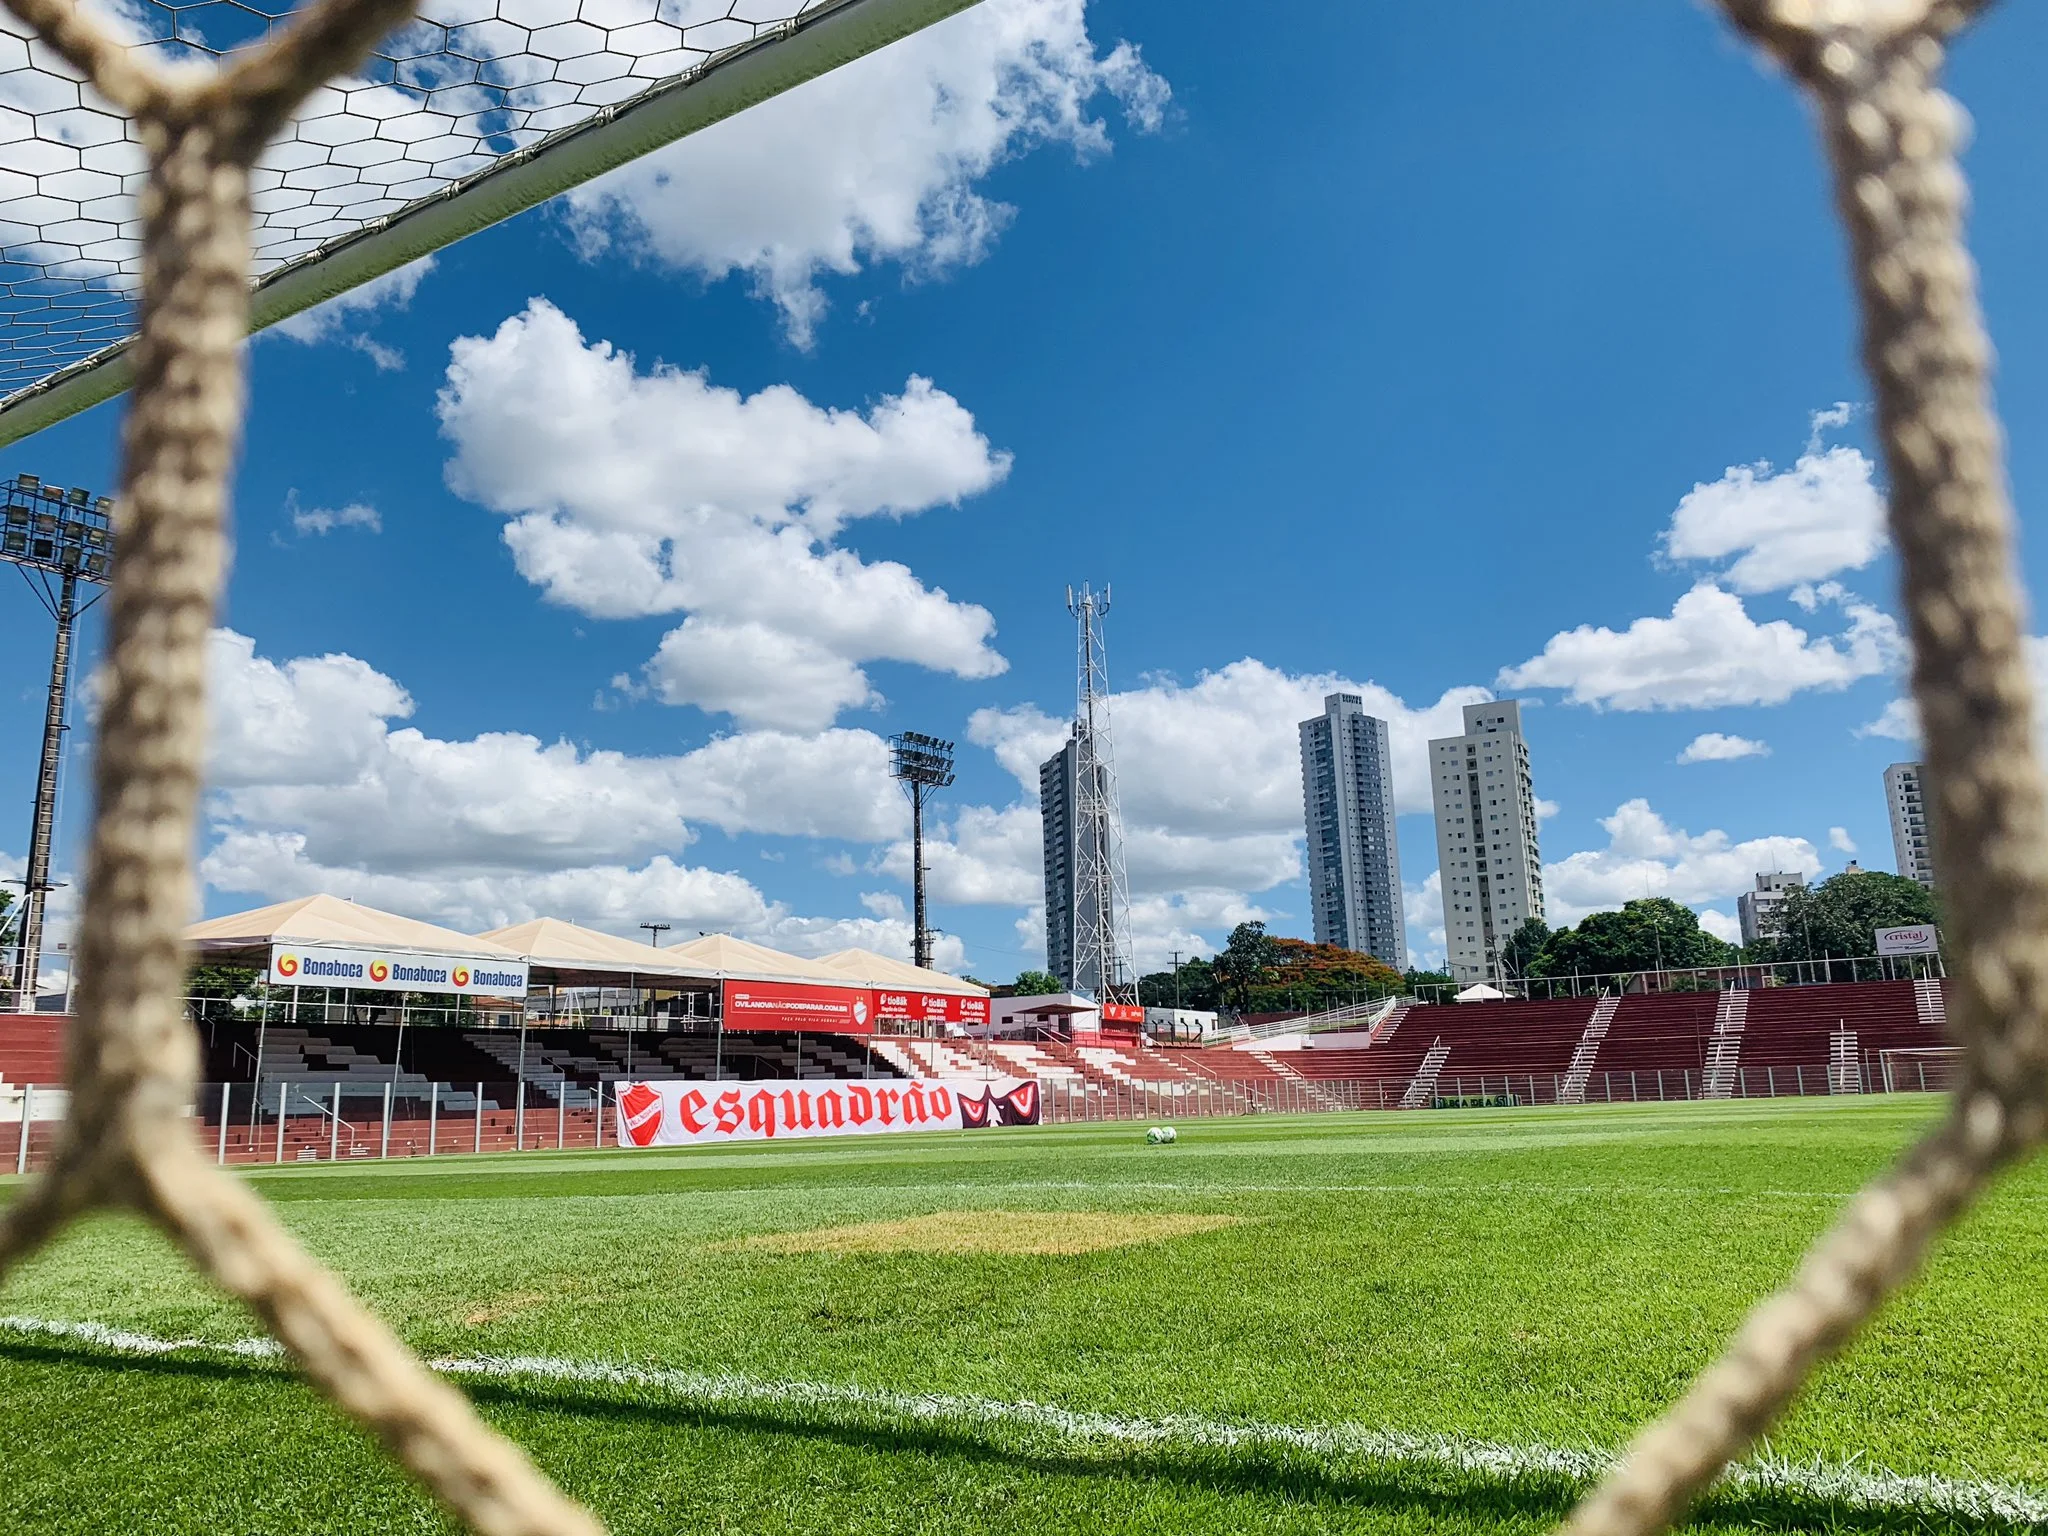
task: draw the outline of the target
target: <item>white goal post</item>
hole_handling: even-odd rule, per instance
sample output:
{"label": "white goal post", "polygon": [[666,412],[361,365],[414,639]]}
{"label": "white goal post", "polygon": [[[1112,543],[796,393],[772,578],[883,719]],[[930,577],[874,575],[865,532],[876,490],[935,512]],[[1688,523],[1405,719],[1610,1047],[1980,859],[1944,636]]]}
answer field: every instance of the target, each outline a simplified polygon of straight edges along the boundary
{"label": "white goal post", "polygon": [[[259,178],[258,265],[249,328],[259,331],[969,7],[975,0],[775,0],[718,7],[711,19],[690,23],[672,0],[555,0],[502,0],[459,11],[460,0],[427,0],[427,19],[408,29],[440,49],[406,55],[394,46],[378,59],[387,78],[362,81],[338,99],[369,98],[378,118],[351,117],[347,107],[295,127],[296,138],[271,148],[281,163]],[[138,176],[121,174],[131,143],[87,144],[97,112],[87,97],[77,107],[35,116],[0,112],[0,123],[32,122],[32,131],[0,135],[0,150],[30,146],[61,168],[0,205],[0,234],[13,233],[0,267],[0,353],[50,354],[51,368],[0,398],[0,448],[126,390],[138,246],[119,204]],[[324,200],[325,238],[306,250],[280,211],[267,226],[260,199],[298,176]],[[405,152],[448,123],[466,131],[467,154],[405,164]],[[38,59],[12,91],[77,92],[74,77]],[[157,53],[222,57],[218,49],[176,40],[147,45]],[[539,27],[513,25],[508,13],[536,21],[565,11],[576,19]],[[390,207],[393,175],[410,175],[410,199]],[[649,61],[690,62],[640,85]],[[664,49],[636,60],[617,38]],[[401,164],[396,169],[355,163],[379,152]],[[367,124],[351,139],[322,124]],[[124,333],[109,344],[91,345],[112,323]],[[591,45],[557,36],[581,28]],[[584,21],[586,13],[605,15],[609,28]],[[614,74],[575,84],[607,65]],[[712,48],[736,29],[748,36]],[[276,255],[265,263],[265,232]]]}

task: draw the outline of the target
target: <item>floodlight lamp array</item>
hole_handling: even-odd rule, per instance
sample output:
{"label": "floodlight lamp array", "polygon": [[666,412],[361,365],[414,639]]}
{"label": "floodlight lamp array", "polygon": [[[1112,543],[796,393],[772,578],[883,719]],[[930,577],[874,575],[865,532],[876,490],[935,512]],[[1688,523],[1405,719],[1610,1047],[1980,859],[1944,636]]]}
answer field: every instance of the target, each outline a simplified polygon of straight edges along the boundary
{"label": "floodlight lamp array", "polygon": [[950,786],[955,779],[953,742],[914,732],[905,732],[890,738],[892,776],[909,783],[941,788]]}
{"label": "floodlight lamp array", "polygon": [[20,474],[0,486],[0,560],[57,575],[103,584],[108,578],[113,547],[112,500],[79,487],[68,488],[47,484],[35,475]]}

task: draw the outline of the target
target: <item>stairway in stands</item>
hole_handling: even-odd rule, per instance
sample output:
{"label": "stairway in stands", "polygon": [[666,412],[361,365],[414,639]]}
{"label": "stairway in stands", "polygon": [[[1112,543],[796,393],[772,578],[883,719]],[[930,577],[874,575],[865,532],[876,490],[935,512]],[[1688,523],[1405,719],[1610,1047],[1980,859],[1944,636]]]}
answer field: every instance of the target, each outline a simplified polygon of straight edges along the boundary
{"label": "stairway in stands", "polygon": [[1710,1099],[1730,1098],[1737,1082],[1749,997],[1747,989],[1732,989],[1722,993],[1718,1006],[1706,1065],[1703,1097]]}
{"label": "stairway in stands", "polygon": [[1832,1035],[1829,1071],[1829,1091],[1835,1094],[1863,1092],[1856,1031],[1841,1030]]}
{"label": "stairway in stands", "polygon": [[1941,981],[1932,979],[1918,979],[1913,982],[1916,1015],[1922,1025],[1939,1032],[1946,1034],[1946,1013]]}
{"label": "stairway in stands", "polygon": [[1620,996],[1603,996],[1597,1003],[1575,1050],[1558,1094],[1558,1102],[1562,1104],[1581,1104],[1600,1048],[1621,1001]]}
{"label": "stairway in stands", "polygon": [[1368,1048],[1380,1047],[1391,1041],[1403,1020],[1418,1003],[1412,997],[1400,997],[1385,1016],[1372,1026],[1368,1038]]}
{"label": "stairway in stands", "polygon": [[1437,1081],[1451,1048],[1440,1039],[1435,1040],[1423,1058],[1418,1071],[1403,1096],[1400,1107],[1406,1109],[1429,1107],[1435,1096]]}

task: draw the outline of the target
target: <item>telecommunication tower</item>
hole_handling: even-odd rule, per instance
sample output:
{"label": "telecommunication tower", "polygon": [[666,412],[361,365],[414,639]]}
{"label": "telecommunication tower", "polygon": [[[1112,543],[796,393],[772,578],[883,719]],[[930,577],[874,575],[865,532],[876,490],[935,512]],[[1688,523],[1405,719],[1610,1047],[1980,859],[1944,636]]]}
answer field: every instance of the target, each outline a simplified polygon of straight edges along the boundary
{"label": "telecommunication tower", "polygon": [[17,1009],[35,1010],[46,900],[51,889],[50,870],[71,662],[75,618],[100,599],[98,591],[82,605],[77,601],[80,582],[101,588],[108,579],[113,546],[110,499],[82,489],[46,485],[36,476],[22,474],[0,485],[0,559],[15,565],[55,621],[56,632],[12,983]]}
{"label": "telecommunication tower", "polygon": [[1108,714],[1108,679],[1102,626],[1112,598],[1108,585],[1098,596],[1084,582],[1078,594],[1069,586],[1066,601],[1078,627],[1078,684],[1073,736],[1077,748],[1074,819],[1075,989],[1101,1002],[1136,1003],[1137,989],[1130,939],[1130,904]]}
{"label": "telecommunication tower", "polygon": [[931,935],[926,916],[925,865],[923,854],[923,817],[925,802],[933,790],[948,787],[955,782],[954,743],[914,732],[904,732],[890,738],[892,776],[900,781],[910,799],[913,813],[913,965],[929,970],[931,963]]}

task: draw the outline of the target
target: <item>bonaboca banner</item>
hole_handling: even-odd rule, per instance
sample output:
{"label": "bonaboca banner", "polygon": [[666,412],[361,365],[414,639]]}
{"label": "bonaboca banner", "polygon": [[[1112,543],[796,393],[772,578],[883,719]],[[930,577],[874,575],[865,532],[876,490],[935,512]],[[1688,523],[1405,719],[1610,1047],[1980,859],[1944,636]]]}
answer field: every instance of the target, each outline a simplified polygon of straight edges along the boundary
{"label": "bonaboca banner", "polygon": [[524,999],[528,991],[528,968],[526,962],[457,956],[402,953],[323,946],[273,945],[267,979],[271,985],[311,986],[386,991],[481,995]]}
{"label": "bonaboca banner", "polygon": [[730,1082],[656,1081],[618,1084],[617,1096],[618,1141],[621,1146],[678,1146],[775,1139],[960,1129],[1039,1123],[1043,1106],[1036,1080],[999,1078],[924,1080],[881,1079]]}

